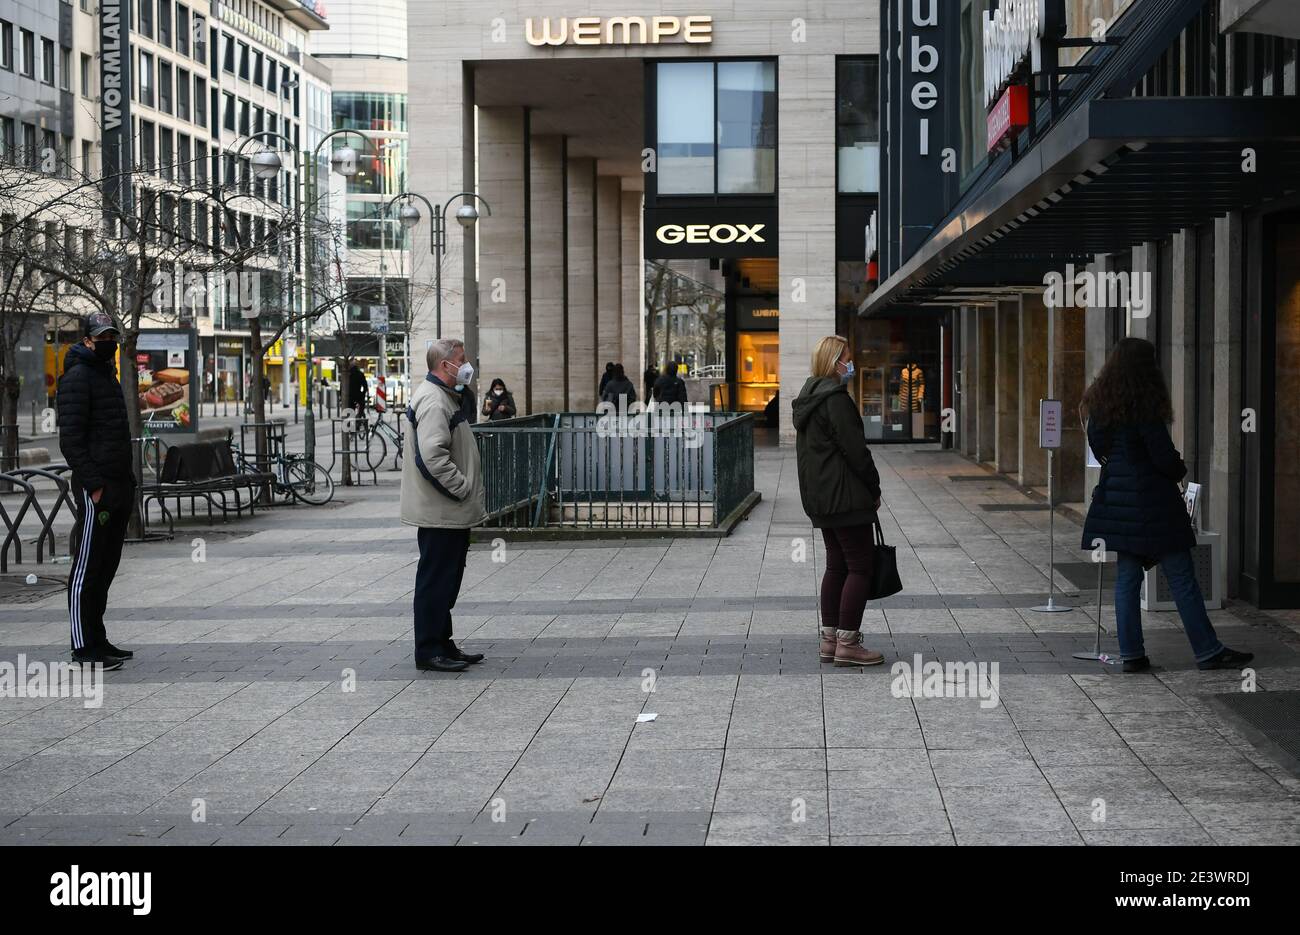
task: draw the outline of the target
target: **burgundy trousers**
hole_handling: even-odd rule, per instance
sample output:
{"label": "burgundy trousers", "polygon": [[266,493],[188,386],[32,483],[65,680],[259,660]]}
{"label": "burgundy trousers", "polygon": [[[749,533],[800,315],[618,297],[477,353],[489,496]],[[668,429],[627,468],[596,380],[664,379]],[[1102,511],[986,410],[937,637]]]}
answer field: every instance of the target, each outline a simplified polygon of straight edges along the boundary
{"label": "burgundy trousers", "polygon": [[822,528],[827,555],[827,567],[822,580],[820,598],[821,626],[845,630],[859,630],[867,600],[874,556],[874,538],[872,525]]}

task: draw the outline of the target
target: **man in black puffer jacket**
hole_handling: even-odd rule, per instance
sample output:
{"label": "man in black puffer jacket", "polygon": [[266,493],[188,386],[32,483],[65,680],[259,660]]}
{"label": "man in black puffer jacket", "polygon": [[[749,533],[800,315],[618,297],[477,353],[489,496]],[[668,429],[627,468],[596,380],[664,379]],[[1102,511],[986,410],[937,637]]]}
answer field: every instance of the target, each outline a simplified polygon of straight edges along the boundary
{"label": "man in black puffer jacket", "polygon": [[116,648],[107,639],[103,618],[109,590],[118,567],[135,492],[130,433],[125,400],[113,366],[118,344],[118,331],[110,315],[98,311],[83,319],[83,340],[69,349],[58,385],[57,398],[60,449],[72,472],[72,495],[79,509],[71,538],[72,563],[69,578],[69,607],[73,658],[80,663],[102,663],[106,669],[117,669],[133,653]]}

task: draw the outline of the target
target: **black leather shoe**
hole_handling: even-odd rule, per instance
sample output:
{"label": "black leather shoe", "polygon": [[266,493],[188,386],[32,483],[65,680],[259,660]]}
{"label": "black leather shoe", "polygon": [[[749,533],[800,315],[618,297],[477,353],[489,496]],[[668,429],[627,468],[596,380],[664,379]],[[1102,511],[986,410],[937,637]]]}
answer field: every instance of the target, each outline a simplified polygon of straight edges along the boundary
{"label": "black leather shoe", "polygon": [[1146,655],[1132,659],[1123,661],[1122,668],[1125,673],[1131,673],[1147,671],[1150,669],[1150,660]]}
{"label": "black leather shoe", "polygon": [[422,660],[416,659],[416,668],[422,671],[460,672],[468,668],[467,662],[447,656],[437,656]]}
{"label": "black leather shoe", "polygon": [[72,655],[74,662],[84,665],[92,665],[97,664],[102,666],[104,671],[111,671],[123,667],[124,660],[110,656],[96,648],[86,648],[79,650],[73,650]]}
{"label": "black leather shoe", "polygon": [[105,655],[112,658],[125,660],[134,658],[134,652],[118,648],[106,641],[99,646],[100,651]]}
{"label": "black leather shoe", "polygon": [[1239,668],[1249,663],[1253,658],[1253,653],[1235,651],[1225,647],[1217,654],[1209,659],[1198,663],[1198,668],[1202,670],[1227,669]]}
{"label": "black leather shoe", "polygon": [[449,651],[446,655],[450,658],[462,661],[468,664],[475,664],[480,662],[485,658],[483,654],[479,653],[466,653],[456,646],[453,641],[449,640],[448,643]]}

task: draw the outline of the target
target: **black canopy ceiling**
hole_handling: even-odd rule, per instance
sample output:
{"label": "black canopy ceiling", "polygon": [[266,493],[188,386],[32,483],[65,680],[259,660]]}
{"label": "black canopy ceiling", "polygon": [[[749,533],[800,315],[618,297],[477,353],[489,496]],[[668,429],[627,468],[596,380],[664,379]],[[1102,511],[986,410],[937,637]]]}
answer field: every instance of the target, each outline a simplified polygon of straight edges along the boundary
{"label": "black canopy ceiling", "polygon": [[[1167,236],[1233,211],[1252,207],[1300,189],[1300,100],[1294,97],[1102,98],[1080,104],[987,190],[947,222],[860,307],[867,316],[900,306],[985,301],[1003,289],[1041,286],[1045,273]],[[1253,151],[1253,171],[1246,171],[1247,149]]]}

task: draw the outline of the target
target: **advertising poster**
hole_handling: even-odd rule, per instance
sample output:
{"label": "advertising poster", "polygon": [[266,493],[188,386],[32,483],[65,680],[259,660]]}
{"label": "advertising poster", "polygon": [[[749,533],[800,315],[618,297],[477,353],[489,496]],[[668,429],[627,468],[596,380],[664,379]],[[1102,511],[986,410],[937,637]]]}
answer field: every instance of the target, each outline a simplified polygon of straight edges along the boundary
{"label": "advertising poster", "polygon": [[152,434],[191,432],[197,431],[198,387],[195,377],[197,369],[197,336],[193,330],[142,330],[137,341],[135,366],[138,384],[137,391],[141,417],[147,431]]}

